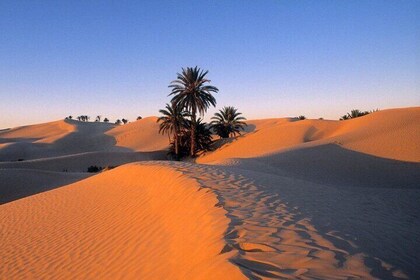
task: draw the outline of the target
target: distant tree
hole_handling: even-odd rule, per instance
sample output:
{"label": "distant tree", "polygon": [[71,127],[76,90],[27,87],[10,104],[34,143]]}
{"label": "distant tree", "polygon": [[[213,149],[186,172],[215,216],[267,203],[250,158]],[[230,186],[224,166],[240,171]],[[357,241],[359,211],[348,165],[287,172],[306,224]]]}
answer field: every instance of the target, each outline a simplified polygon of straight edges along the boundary
{"label": "distant tree", "polygon": [[237,112],[237,109],[231,106],[228,106],[223,108],[218,112],[211,118],[212,120],[210,124],[212,129],[214,130],[216,134],[223,138],[228,138],[232,135],[240,134],[241,129],[243,131],[247,123],[243,122],[247,118],[242,117],[240,112]]}
{"label": "distant tree", "polygon": [[95,120],[95,122],[100,122],[101,121],[101,117],[102,116],[98,115]]}
{"label": "distant tree", "polygon": [[115,124],[120,125],[121,125],[122,121],[119,119],[117,119],[115,123]]}
{"label": "distant tree", "polygon": [[92,173],[96,173],[102,171],[103,168],[99,166],[99,167],[95,165],[93,166],[94,165],[90,166],[87,168],[87,172]]}
{"label": "distant tree", "polygon": [[324,118],[322,117],[320,117],[319,120],[324,120]]}
{"label": "distant tree", "polygon": [[79,121],[81,121],[85,122],[89,120],[90,118],[90,117],[86,115],[82,115],[77,117]]}
{"label": "distant tree", "polygon": [[122,121],[125,125],[128,121],[128,120],[123,118]]}
{"label": "distant tree", "polygon": [[109,119],[108,118],[104,118],[103,122],[104,121],[106,123],[110,122],[109,121]]}
{"label": "distant tree", "polygon": [[303,115],[299,115],[301,116],[297,117],[297,119],[301,120],[305,120],[307,118]]}
{"label": "distant tree", "polygon": [[73,116],[71,115],[67,118],[72,119],[73,119]]}
{"label": "distant tree", "polygon": [[136,120],[141,120],[143,118],[140,116],[138,116]]}
{"label": "distant tree", "polygon": [[[209,72],[202,70],[196,66],[195,68],[187,67],[186,69],[182,68],[182,73],[177,73],[177,79],[171,82],[169,86],[172,90],[170,94],[173,96],[171,102],[190,113],[191,122],[195,123],[197,120],[197,113],[202,116],[207,110],[210,105],[216,106],[216,100],[212,94],[218,92],[218,88],[206,84],[211,82],[205,77]],[[196,125],[191,126],[190,140],[191,144],[190,151],[190,155],[193,156],[196,150],[195,143]]]}

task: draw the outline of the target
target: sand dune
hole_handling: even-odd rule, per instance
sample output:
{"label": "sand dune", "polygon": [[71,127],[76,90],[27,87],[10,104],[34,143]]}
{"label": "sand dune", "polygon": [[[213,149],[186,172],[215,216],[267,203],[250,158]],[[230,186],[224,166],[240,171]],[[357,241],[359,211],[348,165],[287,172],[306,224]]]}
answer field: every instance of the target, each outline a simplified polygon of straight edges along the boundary
{"label": "sand dune", "polygon": [[0,243],[1,247],[0,256],[1,264],[0,279],[63,279],[67,278],[78,279],[94,278],[99,279],[221,279],[227,275],[232,279],[240,279],[244,278],[239,269],[227,260],[229,254],[219,254],[223,248],[223,233],[228,223],[223,209],[213,206],[219,202],[211,192],[199,191],[199,187],[195,181],[185,177],[181,174],[163,166],[127,165],[53,191],[43,193],[0,206],[0,216],[1,228]]}
{"label": "sand dune", "polygon": [[420,162],[420,147],[417,143],[420,136],[420,128],[418,124],[420,117],[420,107],[415,108],[395,109],[375,112],[364,117],[343,121],[313,120],[274,119],[250,121],[251,131],[233,141],[214,152],[206,155],[197,161],[201,163],[221,163],[224,159],[241,158],[252,158],[270,155],[282,152],[288,149],[296,149],[328,144],[337,144],[344,148],[379,157],[403,161]]}
{"label": "sand dune", "polygon": [[419,124],[420,116],[420,107],[396,109],[386,110],[375,112],[366,116],[348,121],[343,121],[342,127],[336,132],[337,138],[341,145],[348,149],[379,157],[403,161],[420,162],[420,146],[418,143],[420,136],[420,128]]}
{"label": "sand dune", "polygon": [[149,117],[121,126],[116,127],[105,133],[116,139],[116,146],[128,148],[134,151],[149,152],[151,151],[164,150],[169,146],[168,139],[167,135],[162,135],[158,133],[159,129],[159,124],[155,121],[157,121],[157,117]]}
{"label": "sand dune", "polygon": [[113,124],[94,122],[83,122],[71,120],[65,120],[42,124],[22,127],[0,132],[0,161],[16,161],[20,159],[26,160],[61,156],[91,152],[103,151],[122,152],[131,152],[135,151],[142,152],[160,151],[165,150],[168,146],[168,140],[167,136],[157,134],[159,125],[156,122],[156,117],[150,117],[125,125],[117,126]]}
{"label": "sand dune", "polygon": [[5,145],[0,151],[0,161],[15,161],[19,159],[25,160],[61,156],[79,153],[111,149],[115,145],[115,140],[111,137],[104,134],[107,130],[112,129],[114,125],[103,123],[88,123],[70,120],[63,120],[50,123],[30,126],[19,128],[9,130],[0,134],[0,141]]}
{"label": "sand dune", "polygon": [[[62,121],[1,131],[0,138],[0,190],[8,202],[0,206],[0,249],[0,278],[15,279],[40,278],[55,278],[214,279],[353,279],[414,279],[419,275],[420,251],[420,206],[420,145],[420,107],[378,111],[364,117],[346,121],[275,119],[250,121],[245,133],[193,162],[155,161],[165,158],[168,137],[157,134],[156,117],[151,117],[119,127],[108,124],[69,122]],[[90,165],[118,165],[141,160],[84,179],[87,175],[80,174]]]}
{"label": "sand dune", "polygon": [[56,121],[48,123],[35,125],[25,126],[0,131],[2,142],[12,142],[21,139],[31,139],[37,142],[46,143],[50,143],[55,141],[75,131],[76,127],[70,123],[70,121]]}

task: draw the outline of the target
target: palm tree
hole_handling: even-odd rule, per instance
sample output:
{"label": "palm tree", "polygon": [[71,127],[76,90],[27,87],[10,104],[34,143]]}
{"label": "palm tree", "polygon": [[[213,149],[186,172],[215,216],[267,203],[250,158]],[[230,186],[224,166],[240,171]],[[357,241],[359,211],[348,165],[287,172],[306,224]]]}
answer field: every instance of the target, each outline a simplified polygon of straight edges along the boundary
{"label": "palm tree", "polygon": [[[352,111],[351,109],[351,113],[347,113],[347,114],[342,116],[340,119],[341,120],[345,120],[352,119],[363,116],[367,115],[372,112],[376,112],[374,111],[361,111],[357,109],[353,109]],[[378,110],[379,109],[375,110],[378,111]]]}
{"label": "palm tree", "polygon": [[128,121],[128,119],[123,118],[122,121],[125,125]]}
{"label": "palm tree", "polygon": [[181,129],[185,126],[185,119],[188,115],[186,111],[182,110],[181,108],[177,106],[173,103],[170,104],[172,105],[166,104],[165,109],[158,110],[163,116],[159,117],[157,121],[160,123],[159,133],[163,134],[168,133],[169,141],[172,142],[170,135],[173,134],[174,138],[175,154],[178,160],[179,152],[179,137],[181,133]]}
{"label": "palm tree", "polygon": [[[195,68],[187,67],[186,69],[182,68],[182,73],[177,73],[177,79],[171,82],[172,83],[168,86],[173,89],[169,95],[173,95],[171,102],[190,113],[191,122],[196,123],[198,112],[202,117],[210,105],[216,106],[216,101],[212,94],[218,92],[217,88],[210,85],[205,85],[211,81],[205,78],[208,72],[202,70],[196,66]],[[194,141],[195,137],[195,125],[192,125],[191,138],[191,146],[190,155],[194,157],[195,145]]]}
{"label": "palm tree", "polygon": [[121,125],[121,123],[122,123],[120,119],[117,119],[115,123],[117,125]]}
{"label": "palm tree", "polygon": [[242,121],[247,119],[242,117],[242,113],[236,111],[238,110],[232,106],[228,106],[223,108],[212,117],[211,125],[214,131],[222,138],[228,138],[232,135],[240,134],[240,130],[244,130],[244,126],[246,126],[246,123]]}
{"label": "palm tree", "polygon": [[104,118],[104,120],[103,121],[107,123],[109,122],[109,119],[108,118]]}
{"label": "palm tree", "polygon": [[95,120],[95,122],[100,122],[101,121],[101,117],[102,116],[98,115]]}

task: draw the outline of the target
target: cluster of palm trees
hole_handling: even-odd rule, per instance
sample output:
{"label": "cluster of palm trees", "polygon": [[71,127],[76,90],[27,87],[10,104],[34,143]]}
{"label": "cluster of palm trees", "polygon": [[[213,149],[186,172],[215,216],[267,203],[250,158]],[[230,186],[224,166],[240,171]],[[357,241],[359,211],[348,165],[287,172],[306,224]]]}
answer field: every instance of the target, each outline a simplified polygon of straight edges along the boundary
{"label": "cluster of palm trees", "polygon": [[[87,122],[91,119],[90,118],[88,115],[81,115],[77,117],[78,122],[79,121]],[[114,124],[120,125],[122,124],[126,124],[128,123],[128,119],[123,118],[121,119],[117,119]],[[95,117],[95,122],[101,122],[102,118],[101,114]],[[105,117],[104,119],[103,117],[103,122],[108,123],[111,121],[109,119]],[[64,118],[67,120],[72,120],[73,118],[74,117],[70,115],[70,116]],[[142,118],[143,117],[139,116],[138,115],[137,120],[141,120]]]}
{"label": "cluster of palm trees", "polygon": [[351,112],[344,115],[340,118],[340,120],[344,120],[353,119],[355,118],[364,116],[369,114],[373,112],[379,111],[379,109],[374,110],[370,111],[361,111],[357,109],[353,109],[355,110],[351,110]]}
{"label": "cluster of palm trees", "polygon": [[128,119],[122,118],[121,120],[119,119],[118,118],[115,122],[116,125],[127,124],[128,123]]}
{"label": "cluster of palm trees", "polygon": [[89,121],[90,117],[86,115],[81,115],[76,118],[80,121],[86,122]]}
{"label": "cluster of palm trees", "polygon": [[240,116],[242,114],[232,107],[225,107],[213,117],[210,124],[203,122],[203,117],[209,107],[216,105],[216,98],[212,95],[219,91],[217,87],[210,85],[210,80],[206,78],[208,71],[204,71],[197,67],[193,67],[182,68],[182,72],[177,74],[177,79],[170,83],[171,92],[168,96],[173,96],[169,104],[159,111],[163,115],[156,120],[160,123],[159,133],[168,134],[169,140],[171,144],[171,150],[177,159],[185,155],[195,156],[197,152],[209,150],[212,142],[212,129],[220,136],[225,138],[240,132],[246,124],[242,121],[246,119]]}

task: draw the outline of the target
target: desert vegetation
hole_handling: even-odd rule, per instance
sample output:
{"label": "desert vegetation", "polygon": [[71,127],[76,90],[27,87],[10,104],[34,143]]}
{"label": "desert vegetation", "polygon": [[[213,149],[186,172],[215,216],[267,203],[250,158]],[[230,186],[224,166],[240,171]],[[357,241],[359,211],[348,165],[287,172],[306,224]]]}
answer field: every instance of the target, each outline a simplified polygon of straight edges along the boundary
{"label": "desert vegetation", "polygon": [[175,156],[178,157],[179,153],[179,139],[182,135],[185,130],[188,113],[182,109],[174,103],[166,104],[166,108],[158,111],[163,115],[157,119],[159,123],[160,121],[159,133],[168,134],[169,140],[171,144],[172,150]]}
{"label": "desert vegetation", "polygon": [[157,120],[160,124],[159,132],[163,134],[168,134],[170,145],[170,153],[177,159],[188,155],[194,157],[197,153],[210,150],[212,142],[212,128],[220,136],[224,138],[234,135],[240,132],[246,124],[242,121],[246,119],[233,107],[225,107],[216,114],[211,124],[205,123],[202,119],[210,106],[216,106],[216,100],[213,94],[218,93],[219,89],[211,84],[210,86],[211,81],[207,77],[208,72],[196,67],[192,67],[182,68],[181,73],[177,73],[177,78],[170,83],[171,92],[168,96],[173,96],[169,104],[159,111],[161,115]]}
{"label": "desert vegetation", "polygon": [[[100,115],[97,115],[95,118],[95,122],[101,122],[108,123],[110,122],[109,118],[105,117],[104,118]],[[88,122],[90,119],[91,118],[87,115],[81,115],[76,118],[79,121],[84,122]],[[119,125],[123,124],[127,124],[129,121],[128,119],[124,118],[120,119],[118,119],[113,123]],[[70,115],[70,116],[65,117],[65,120],[72,120],[73,118],[74,117]],[[141,118],[143,117],[139,116],[138,115],[137,120],[143,119]]]}
{"label": "desert vegetation", "polygon": [[90,120],[90,117],[87,115],[81,115],[76,118],[80,121],[86,122]]}
{"label": "desert vegetation", "polygon": [[170,83],[171,92],[168,96],[172,96],[171,105],[167,104],[166,109],[159,111],[164,115],[157,120],[160,122],[160,129],[161,133],[168,133],[173,134],[173,141],[170,142],[177,160],[181,155],[180,151],[185,151],[185,147],[189,149],[189,155],[194,156],[199,150],[206,149],[208,145],[198,142],[202,135],[197,135],[198,130],[206,135],[210,135],[210,141],[206,141],[211,143],[211,135],[209,127],[206,123],[202,122],[202,119],[197,119],[197,114],[202,117],[209,107],[216,105],[216,100],[213,94],[218,92],[218,88],[214,86],[210,85],[210,80],[206,78],[208,71],[204,71],[197,67],[193,67],[182,68],[182,72],[177,74],[177,79]]}
{"label": "desert vegetation", "polygon": [[353,119],[359,117],[361,117],[367,115],[376,111],[379,111],[379,109],[368,111],[362,111],[358,109],[352,109],[351,112],[344,115],[340,118],[340,120],[344,120]]}
{"label": "desert vegetation", "polygon": [[244,130],[245,125],[247,124],[243,121],[247,118],[240,116],[243,114],[239,112],[238,113],[237,109],[232,106],[228,106],[223,108],[212,117],[211,126],[214,132],[222,138],[229,138],[230,136],[234,136]]}
{"label": "desert vegetation", "polygon": [[105,171],[110,170],[116,167],[117,166],[108,166],[104,167],[100,166],[92,165],[88,167],[87,170],[88,173],[96,173]]}

